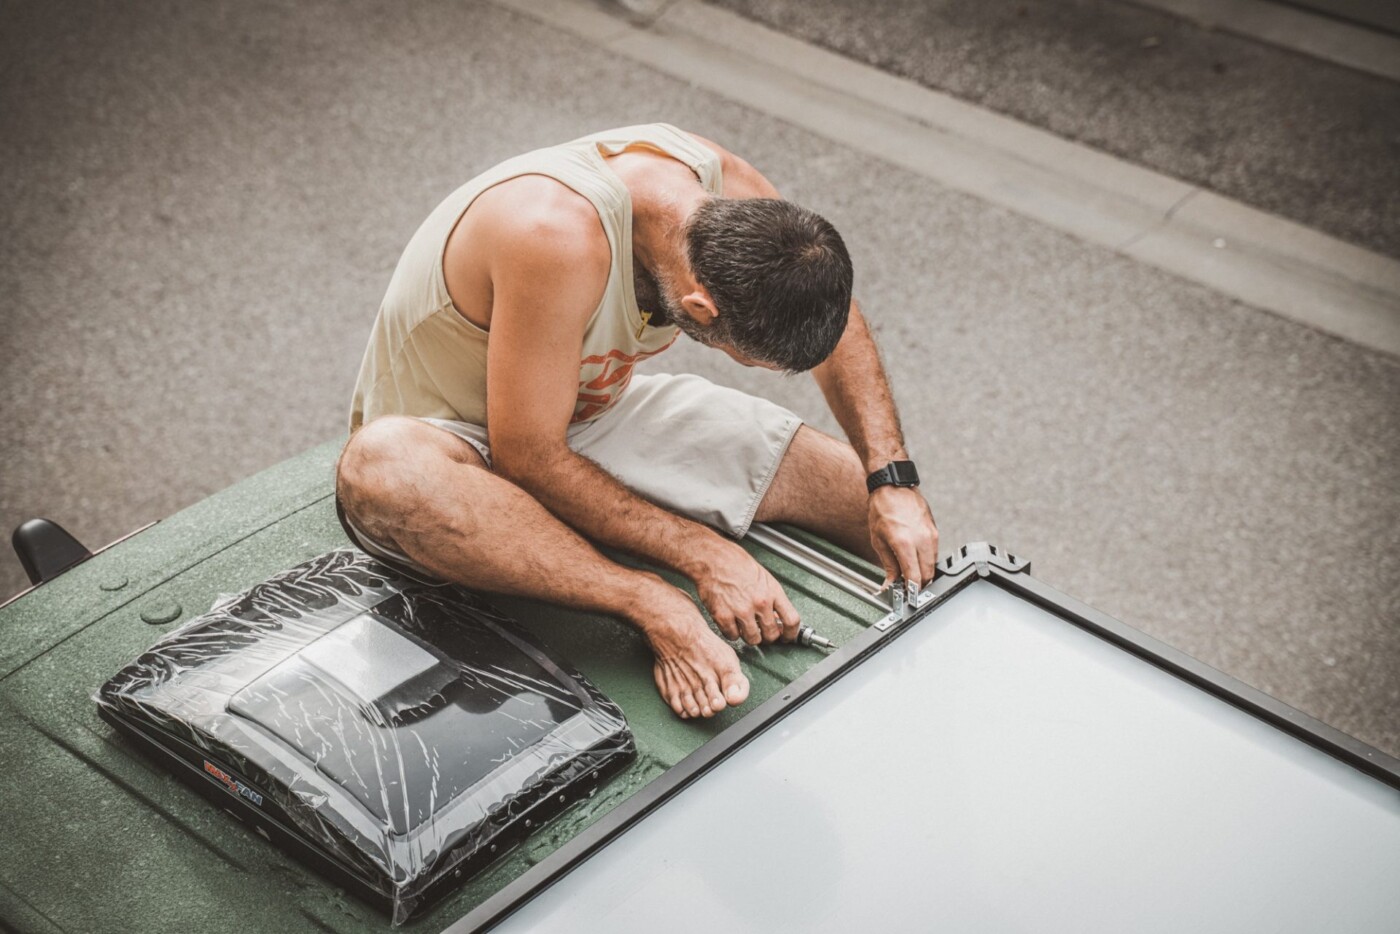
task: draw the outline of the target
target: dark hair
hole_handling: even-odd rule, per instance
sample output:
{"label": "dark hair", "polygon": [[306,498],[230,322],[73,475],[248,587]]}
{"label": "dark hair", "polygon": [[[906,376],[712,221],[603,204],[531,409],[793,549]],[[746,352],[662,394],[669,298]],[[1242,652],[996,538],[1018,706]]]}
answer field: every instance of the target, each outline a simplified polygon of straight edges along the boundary
{"label": "dark hair", "polygon": [[790,202],[774,199],[711,199],[701,204],[690,217],[686,231],[687,254],[696,280],[709,291],[720,314],[706,330],[706,343],[724,342],[750,357],[794,373],[811,369],[829,357],[845,330],[851,300],[853,273],[850,257],[838,232],[825,218]]}

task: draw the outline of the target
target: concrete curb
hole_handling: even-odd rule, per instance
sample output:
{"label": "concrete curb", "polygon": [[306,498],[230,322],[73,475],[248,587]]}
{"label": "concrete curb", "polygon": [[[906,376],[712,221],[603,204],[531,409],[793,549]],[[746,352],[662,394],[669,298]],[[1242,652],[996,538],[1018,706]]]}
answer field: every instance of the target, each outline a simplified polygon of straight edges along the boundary
{"label": "concrete curb", "polygon": [[1209,29],[1213,29],[1295,51],[1394,81],[1400,81],[1400,38],[1300,9],[1265,0],[1128,0],[1131,4],[1168,13]]}
{"label": "concrete curb", "polygon": [[492,0],[496,4],[574,34],[601,47],[938,182],[1223,293],[1248,304],[1388,354],[1400,356],[1400,262],[1297,224],[815,47],[728,12],[691,0],[665,4],[653,18],[610,12],[585,0]]}

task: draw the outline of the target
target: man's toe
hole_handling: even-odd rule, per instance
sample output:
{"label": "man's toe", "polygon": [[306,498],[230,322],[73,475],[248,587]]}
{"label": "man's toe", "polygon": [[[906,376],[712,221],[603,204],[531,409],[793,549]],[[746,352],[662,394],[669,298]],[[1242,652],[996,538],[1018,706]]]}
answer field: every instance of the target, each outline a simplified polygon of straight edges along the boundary
{"label": "man's toe", "polygon": [[722,711],[727,705],[718,683],[714,677],[707,676],[704,680],[702,695],[707,700],[709,705],[715,713]]}
{"label": "man's toe", "polygon": [[747,679],[740,672],[734,672],[725,676],[723,680],[724,700],[731,706],[739,706],[747,699],[749,692],[749,685]]}

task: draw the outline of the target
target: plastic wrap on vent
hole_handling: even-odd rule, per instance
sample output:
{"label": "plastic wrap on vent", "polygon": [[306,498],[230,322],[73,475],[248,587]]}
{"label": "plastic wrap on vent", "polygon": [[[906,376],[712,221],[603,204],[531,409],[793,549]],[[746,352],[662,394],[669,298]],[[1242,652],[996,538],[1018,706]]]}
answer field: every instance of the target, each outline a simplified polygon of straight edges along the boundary
{"label": "plastic wrap on vent", "polygon": [[344,550],[324,554],[226,601],[171,633],[108,681],[95,695],[101,714],[241,817],[366,896],[390,908],[396,924],[479,871],[547,819],[582,798],[631,759],[636,749],[621,711],[577,672],[562,666],[479,596],[458,587],[432,587],[406,580],[359,552]]}

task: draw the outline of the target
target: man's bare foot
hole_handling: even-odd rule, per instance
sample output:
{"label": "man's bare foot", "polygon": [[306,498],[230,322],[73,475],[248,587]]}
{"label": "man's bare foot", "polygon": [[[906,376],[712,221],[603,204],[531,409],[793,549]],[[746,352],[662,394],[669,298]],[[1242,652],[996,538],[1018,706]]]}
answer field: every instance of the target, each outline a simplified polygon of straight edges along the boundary
{"label": "man's bare foot", "polygon": [[681,718],[713,716],[728,707],[741,705],[748,697],[749,683],[743,674],[735,651],[709,628],[699,610],[686,593],[661,582],[660,587],[653,589],[645,607],[637,611],[632,620],[645,635],[655,656],[654,677],[661,696]]}

